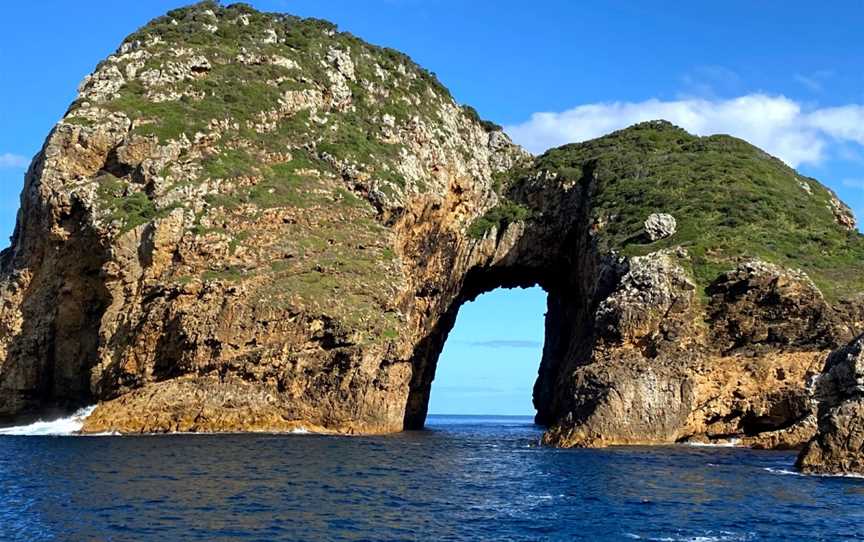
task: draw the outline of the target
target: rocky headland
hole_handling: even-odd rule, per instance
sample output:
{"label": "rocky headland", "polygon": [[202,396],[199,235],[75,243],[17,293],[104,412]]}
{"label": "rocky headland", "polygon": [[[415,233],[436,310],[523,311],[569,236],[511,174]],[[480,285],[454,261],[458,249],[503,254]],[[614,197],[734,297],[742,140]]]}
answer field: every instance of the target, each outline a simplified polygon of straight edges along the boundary
{"label": "rocky headland", "polygon": [[130,36],[82,82],[78,96],[28,169],[15,234],[0,263],[0,415],[10,418],[48,408],[100,403],[83,430],[131,433],[177,431],[283,431],[300,427],[337,433],[381,433],[423,427],[439,354],[462,303],[497,287],[542,286],[548,294],[545,344],[533,396],[547,444],[566,447],[737,440],[760,448],[799,448],[808,443],[800,464],[807,471],[861,470],[860,340],[850,343],[864,325],[864,244],[849,210],[830,190],[742,140],[727,136],[696,137],[664,121],[643,123],[592,141],[564,146],[535,157],[513,144],[501,128],[455,100],[436,78],[400,53],[368,44],[326,22],[203,2],[158,18]]}

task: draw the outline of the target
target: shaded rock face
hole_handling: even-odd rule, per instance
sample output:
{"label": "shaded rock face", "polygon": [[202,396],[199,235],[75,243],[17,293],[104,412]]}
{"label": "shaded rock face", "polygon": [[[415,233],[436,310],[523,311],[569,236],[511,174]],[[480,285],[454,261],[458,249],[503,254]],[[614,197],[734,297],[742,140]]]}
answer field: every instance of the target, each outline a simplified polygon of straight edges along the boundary
{"label": "shaded rock face", "polygon": [[799,455],[796,466],[804,472],[829,474],[850,473],[864,474],[864,336],[860,336],[849,344],[832,352],[828,357],[823,371],[815,380],[813,387],[818,403],[818,431]]}
{"label": "shaded rock face", "polygon": [[[340,433],[382,433],[424,426],[437,360],[462,304],[493,288],[540,286],[548,293],[545,343],[533,395],[539,423],[548,426],[544,441],[561,447],[737,438],[756,447],[798,447],[816,432],[814,403],[805,382],[819,371],[826,352],[852,337],[864,314],[860,298],[829,302],[806,274],[756,259],[746,249],[733,256],[687,239],[702,218],[674,210],[679,230],[647,246],[639,245],[645,213],[619,210],[629,184],[671,161],[729,155],[732,170],[746,157],[802,194],[839,230],[824,190],[813,180],[803,192],[798,177],[753,147],[696,137],[663,122],[640,125],[600,140],[531,157],[470,108],[460,107],[435,78],[402,55],[367,44],[324,23],[207,2],[167,14],[127,39],[82,85],[78,99],[49,137],[27,174],[15,236],[2,257],[0,284],[0,415],[10,417],[50,407],[100,402],[84,430],[130,432],[312,429]],[[633,155],[639,171],[621,171],[622,157]],[[711,183],[714,190],[729,190],[729,183]],[[657,148],[667,140],[682,148]]]}
{"label": "shaded rock face", "polygon": [[757,352],[780,347],[817,347],[828,349],[849,337],[852,332],[831,309],[820,291],[803,272],[786,269],[757,260],[745,262],[733,270],[722,274],[705,291],[711,297],[708,308],[710,321],[717,341],[725,352]]}

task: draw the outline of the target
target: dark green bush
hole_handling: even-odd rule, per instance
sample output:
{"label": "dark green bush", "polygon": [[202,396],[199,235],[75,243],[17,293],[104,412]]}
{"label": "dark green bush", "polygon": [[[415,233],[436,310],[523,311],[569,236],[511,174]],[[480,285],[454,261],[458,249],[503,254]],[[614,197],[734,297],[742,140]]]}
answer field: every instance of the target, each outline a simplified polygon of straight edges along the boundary
{"label": "dark green bush", "polygon": [[469,228],[468,232],[469,236],[479,239],[486,235],[492,228],[496,228],[499,233],[504,231],[510,223],[526,220],[530,217],[530,210],[523,206],[507,199],[502,199],[502,201],[473,222]]}

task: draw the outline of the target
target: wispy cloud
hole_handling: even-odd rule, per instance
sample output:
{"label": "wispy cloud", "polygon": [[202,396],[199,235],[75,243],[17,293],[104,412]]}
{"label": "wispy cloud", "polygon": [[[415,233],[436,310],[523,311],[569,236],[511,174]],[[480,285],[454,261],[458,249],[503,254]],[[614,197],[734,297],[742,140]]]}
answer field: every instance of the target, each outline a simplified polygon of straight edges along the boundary
{"label": "wispy cloud", "polygon": [[724,66],[714,65],[699,66],[680,78],[683,88],[682,97],[716,98],[720,95],[735,95],[742,90],[742,79],[738,73]]}
{"label": "wispy cloud", "polygon": [[864,145],[864,105],[852,104],[843,106],[819,109],[812,112],[806,117],[810,125],[839,140],[855,142],[859,145]]}
{"label": "wispy cloud", "polygon": [[10,153],[0,153],[0,168],[8,168],[21,169],[27,167],[29,160],[23,156]]}
{"label": "wispy cloud", "polygon": [[844,179],[840,182],[844,187],[860,189],[864,190],[864,178],[853,178],[851,179]]}
{"label": "wispy cloud", "polygon": [[642,121],[664,119],[698,135],[723,133],[742,138],[764,149],[794,167],[804,163],[816,164],[824,160],[830,145],[843,142],[864,145],[864,106],[855,104],[843,106],[808,110],[800,103],[786,97],[763,94],[750,94],[730,99],[685,99],[665,101],[654,99],[638,102],[613,102],[586,104],[561,112],[535,112],[528,121],[505,128],[513,139],[531,151],[537,153],[562,144],[587,140]]}
{"label": "wispy cloud", "polygon": [[808,74],[795,73],[794,80],[812,92],[817,93],[821,93],[824,89],[826,81],[834,75],[834,72],[827,70],[821,70]]}
{"label": "wispy cloud", "polygon": [[474,341],[467,342],[471,346],[493,348],[530,348],[535,349],[541,346],[541,342],[530,340],[516,340],[498,339],[496,340]]}
{"label": "wispy cloud", "polygon": [[822,82],[813,77],[808,76],[800,74],[796,74],[794,77],[795,81],[799,83],[805,87],[812,92],[820,92],[823,90],[823,86]]}

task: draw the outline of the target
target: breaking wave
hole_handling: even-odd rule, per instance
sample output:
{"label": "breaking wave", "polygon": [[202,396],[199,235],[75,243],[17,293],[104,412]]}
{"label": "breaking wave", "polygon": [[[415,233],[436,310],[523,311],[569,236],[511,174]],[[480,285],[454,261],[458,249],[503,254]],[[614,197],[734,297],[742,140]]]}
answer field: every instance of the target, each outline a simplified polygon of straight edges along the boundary
{"label": "breaking wave", "polygon": [[0,435],[15,436],[65,436],[78,434],[83,426],[84,421],[94,410],[97,406],[93,405],[79,409],[70,416],[62,418],[46,421],[40,420],[27,425],[16,426],[0,428]]}
{"label": "breaking wave", "polygon": [[711,442],[687,442],[681,443],[686,446],[697,447],[745,447],[741,444],[740,439],[734,438],[729,438],[731,439],[719,440]]}
{"label": "breaking wave", "polygon": [[[6,427],[0,427],[0,436],[120,436],[120,432],[90,433],[84,435],[80,433],[85,420],[95,409],[96,405],[80,408],[70,416],[51,420],[38,420],[32,423],[25,425]],[[298,435],[311,435],[316,433],[304,427],[298,427],[291,430],[280,432],[271,432],[267,431],[257,432],[190,432],[142,433],[137,436],[188,435],[199,435],[206,436],[247,434],[251,433],[281,435],[293,434]]]}

